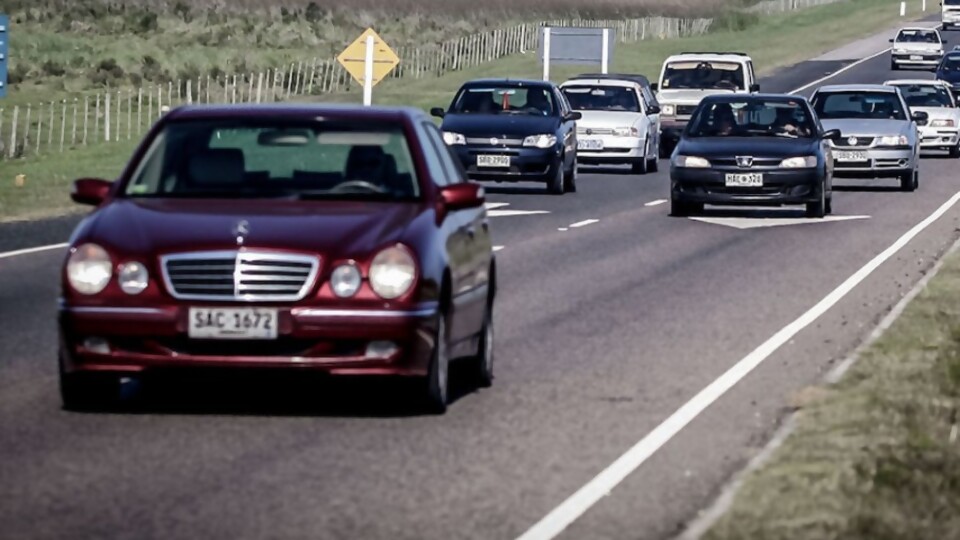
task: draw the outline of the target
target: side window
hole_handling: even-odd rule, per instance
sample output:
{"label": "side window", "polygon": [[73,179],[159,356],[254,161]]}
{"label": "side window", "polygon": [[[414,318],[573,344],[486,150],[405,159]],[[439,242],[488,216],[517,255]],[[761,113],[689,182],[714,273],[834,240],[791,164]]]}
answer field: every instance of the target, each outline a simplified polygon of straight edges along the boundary
{"label": "side window", "polygon": [[659,106],[658,100],[656,98],[655,94],[653,93],[651,88],[647,86],[643,86],[641,90],[644,95],[646,100],[649,105],[654,106]]}
{"label": "side window", "polygon": [[[437,128],[431,123],[424,122],[418,125],[418,129],[420,137],[424,142],[423,147],[425,158],[430,175],[434,183],[440,186],[448,185],[448,174],[441,159],[441,155],[436,143],[438,136],[436,132]],[[446,145],[440,136],[440,143],[444,148],[441,150],[446,150]]]}
{"label": "side window", "polygon": [[570,107],[565,95],[561,92],[556,89],[553,90],[555,97],[556,95],[555,99],[559,105],[560,116],[562,117],[567,115],[570,111]]}
{"label": "side window", "polygon": [[750,87],[749,86],[756,83],[754,68],[752,61],[752,60],[747,62],[749,77],[748,88]]}
{"label": "side window", "polygon": [[634,90],[636,94],[637,94],[642,106],[642,112],[647,114],[650,108],[651,104],[649,99],[646,93],[642,87],[635,87]]}
{"label": "side window", "polygon": [[466,175],[462,165],[458,157],[454,156],[451,150],[444,142],[438,128],[432,122],[424,122],[423,126],[428,135],[428,138],[432,144],[443,168],[443,181],[438,185],[448,185],[454,183],[461,183],[466,181]]}

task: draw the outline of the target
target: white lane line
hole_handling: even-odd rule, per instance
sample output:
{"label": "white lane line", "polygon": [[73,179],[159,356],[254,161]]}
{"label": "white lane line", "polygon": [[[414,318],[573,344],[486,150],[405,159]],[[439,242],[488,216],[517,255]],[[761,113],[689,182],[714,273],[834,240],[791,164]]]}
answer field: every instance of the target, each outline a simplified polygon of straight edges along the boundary
{"label": "white lane line", "polygon": [[577,228],[593,224],[599,222],[599,220],[597,219],[588,219],[569,225],[570,228]]}
{"label": "white lane line", "polygon": [[487,202],[486,201],[485,206],[488,210],[490,209],[499,208],[505,206],[509,206],[510,203],[504,202]]}
{"label": "white lane line", "polygon": [[505,247],[501,245],[496,245],[494,246],[493,247],[493,251],[496,252],[501,250]]}
{"label": "white lane line", "polygon": [[[888,47],[876,53],[856,61],[832,73],[798,88],[787,92],[790,94],[798,93],[818,84],[830,79],[855,67],[863,63],[878,57],[890,51],[892,49]],[[928,29],[938,29],[939,25],[927,28]]]}
{"label": "white lane line", "polygon": [[644,437],[614,462],[558,506],[521,536],[517,540],[544,540],[554,538],[612,490],[700,414],[784,344],[834,306],[884,262],[892,257],[910,241],[954,206],[960,198],[959,191],[934,212],[899,238],[890,246],[857,271],[806,312],[779,331],[703,389]]}
{"label": "white lane line", "polygon": [[650,207],[660,205],[668,202],[668,200],[666,199],[658,199],[644,204],[645,207]]}
{"label": "white lane line", "polygon": [[562,227],[558,228],[558,231],[564,232],[570,230],[566,227]]}
{"label": "white lane line", "polygon": [[58,243],[60,244],[55,244],[35,247],[0,253],[0,259],[10,258],[16,256],[29,254],[52,250],[67,247],[69,243]]}
{"label": "white lane line", "polygon": [[516,216],[525,215],[548,214],[550,211],[534,210],[498,210],[494,209],[492,210],[488,210],[487,214],[491,217],[495,217]]}

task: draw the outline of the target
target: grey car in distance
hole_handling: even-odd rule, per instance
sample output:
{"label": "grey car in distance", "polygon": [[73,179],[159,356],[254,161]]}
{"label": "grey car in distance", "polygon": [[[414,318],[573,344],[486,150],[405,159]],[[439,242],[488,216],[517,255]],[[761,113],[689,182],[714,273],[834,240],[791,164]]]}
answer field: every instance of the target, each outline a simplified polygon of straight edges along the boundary
{"label": "grey car in distance", "polygon": [[899,178],[902,191],[913,191],[919,186],[919,156],[920,146],[919,125],[926,125],[928,114],[921,111],[911,112],[901,93],[896,87],[877,84],[837,85],[824,86],[816,90],[810,100],[825,130],[838,129],[843,137],[830,142],[835,164],[834,177],[884,178],[888,177]]}

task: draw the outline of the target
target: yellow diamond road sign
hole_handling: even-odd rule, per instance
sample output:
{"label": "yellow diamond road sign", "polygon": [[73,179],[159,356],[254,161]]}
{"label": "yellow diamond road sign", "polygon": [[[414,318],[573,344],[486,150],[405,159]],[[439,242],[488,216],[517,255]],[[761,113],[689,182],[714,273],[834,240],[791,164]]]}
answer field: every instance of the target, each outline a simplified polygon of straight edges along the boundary
{"label": "yellow diamond road sign", "polygon": [[338,57],[339,62],[360,85],[364,84],[366,49],[366,43],[367,37],[372,35],[374,39],[373,70],[372,85],[376,85],[400,63],[399,57],[380,37],[372,28],[368,28],[365,32],[343,51]]}

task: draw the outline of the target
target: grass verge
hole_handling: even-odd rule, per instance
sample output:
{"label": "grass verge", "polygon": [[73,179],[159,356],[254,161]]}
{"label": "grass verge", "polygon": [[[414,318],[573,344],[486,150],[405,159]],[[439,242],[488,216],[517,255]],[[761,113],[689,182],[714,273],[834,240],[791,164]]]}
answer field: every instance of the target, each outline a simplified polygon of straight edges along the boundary
{"label": "grass verge", "polygon": [[839,382],[807,394],[816,396],[799,411],[794,430],[763,466],[747,476],[727,513],[703,536],[704,540],[758,539],[820,540],[838,538],[860,540],[957,538],[960,530],[960,442],[958,438],[958,412],[960,401],[960,253],[953,252],[930,282],[886,332],[861,354],[858,361]]}
{"label": "grass verge", "polygon": [[[618,44],[610,70],[644,73],[655,79],[666,56],[685,50],[734,50],[747,52],[753,57],[759,74],[765,74],[835,48],[851,40],[870,35],[893,24],[900,17],[897,8],[885,0],[852,0],[787,14],[764,17],[762,23],[742,31],[719,32],[697,37],[666,40],[651,40],[629,45]],[[62,153],[11,161],[0,161],[0,221],[40,217],[75,210],[67,195],[69,179],[79,175],[88,176],[100,175],[111,178],[118,174],[130,154],[130,145],[121,142],[85,148],[74,148]],[[374,89],[374,103],[411,105],[427,109],[433,106],[445,106],[462,83],[472,78],[505,76],[539,78],[543,72],[533,52],[437,78],[421,79],[388,80]],[[551,79],[560,81],[574,74],[595,68],[557,66],[552,70]],[[328,101],[360,101],[360,94],[349,93],[310,98]],[[21,187],[16,186],[15,177],[20,174],[26,175],[27,183]],[[907,13],[915,19],[922,15],[918,7]],[[815,43],[810,36],[817,36]]]}

